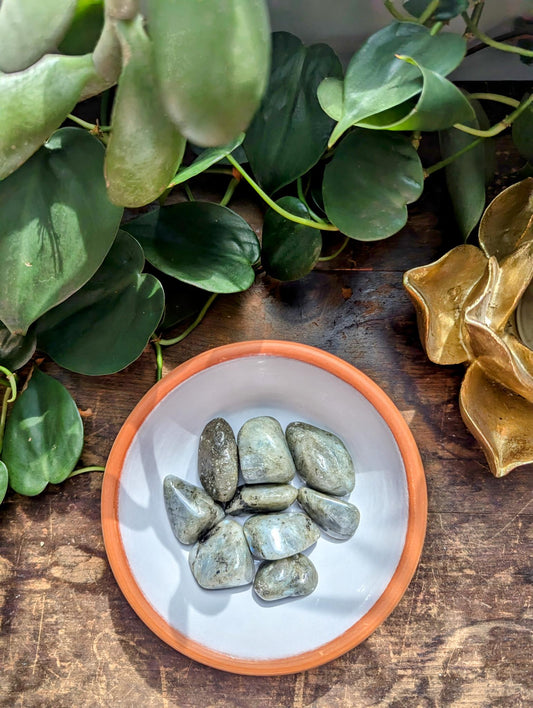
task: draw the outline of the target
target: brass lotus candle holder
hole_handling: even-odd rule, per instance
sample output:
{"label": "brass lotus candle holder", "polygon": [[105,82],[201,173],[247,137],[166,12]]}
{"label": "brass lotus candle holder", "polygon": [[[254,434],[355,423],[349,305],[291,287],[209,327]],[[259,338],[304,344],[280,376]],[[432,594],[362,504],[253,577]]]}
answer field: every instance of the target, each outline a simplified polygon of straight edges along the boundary
{"label": "brass lotus candle holder", "polygon": [[460,409],[464,422],[483,448],[492,473],[497,477],[505,476],[514,468],[533,461],[533,178],[528,178],[508,188],[493,200],[486,210],[479,225],[479,247],[466,244],[455,247],[436,262],[407,271],[404,276],[404,285],[415,305],[421,340],[429,359],[438,364],[466,364],[467,368],[460,392]]}

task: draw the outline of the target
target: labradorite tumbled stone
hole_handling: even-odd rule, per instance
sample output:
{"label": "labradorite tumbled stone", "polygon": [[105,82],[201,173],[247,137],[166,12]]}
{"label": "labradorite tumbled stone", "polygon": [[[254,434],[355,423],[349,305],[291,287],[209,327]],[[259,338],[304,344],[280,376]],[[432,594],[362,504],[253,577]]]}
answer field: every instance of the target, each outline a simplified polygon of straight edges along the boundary
{"label": "labradorite tumbled stone", "polygon": [[256,515],[247,519],[243,527],[244,533],[252,554],[259,559],[268,560],[276,560],[300,553],[316,542],[320,536],[320,530],[307,515],[299,512],[289,512],[287,513]]}
{"label": "labradorite tumbled stone", "polygon": [[315,567],[310,559],[301,553],[290,557],[273,561],[267,561],[261,564],[256,574],[253,587],[258,596],[267,601],[272,601],[292,597],[303,597],[312,593],[318,584],[318,575]]}
{"label": "labradorite tumbled stone", "polygon": [[164,479],[163,488],[165,505],[170,523],[174,534],[179,541],[185,544],[195,543],[201,535],[224,518],[224,510],[214,502],[208,494],[202,489],[173,475],[169,475]]}
{"label": "labradorite tumbled stone", "polygon": [[336,496],[343,496],[351,492],[355,485],[355,473],[353,461],[349,453],[341,439],[332,433],[303,422],[293,422],[288,425],[286,431],[286,437],[298,474],[306,483],[310,487],[322,492]]}
{"label": "labradorite tumbled stone", "polygon": [[219,589],[237,587],[251,583],[254,577],[254,563],[240,524],[233,520],[226,517],[192,548],[189,557],[189,564],[193,574],[199,585],[206,589]]}
{"label": "labradorite tumbled stone", "polygon": [[266,513],[270,512],[281,511],[289,507],[296,499],[298,491],[293,485],[278,484],[259,484],[255,485],[245,485],[239,488],[235,496],[226,507],[226,513],[233,515],[252,513]]}
{"label": "labradorite tumbled stone", "polygon": [[246,484],[274,483],[288,483],[293,479],[295,472],[295,467],[281,427],[278,421],[268,416],[260,416],[249,420],[242,426],[238,434],[238,449],[241,472]]}
{"label": "labradorite tumbled stone", "polygon": [[238,480],[238,463],[237,446],[232,429],[228,422],[222,418],[216,418],[207,423],[200,436],[198,452],[198,471],[201,484],[210,496],[215,500],[221,502],[227,502],[231,500],[236,492]]}
{"label": "labradorite tumbled stone", "polygon": [[359,524],[360,517],[359,510],[351,503],[338,498],[332,497],[309,488],[301,487],[298,492],[298,501],[306,513],[329,535],[338,539],[347,539],[353,536]]}

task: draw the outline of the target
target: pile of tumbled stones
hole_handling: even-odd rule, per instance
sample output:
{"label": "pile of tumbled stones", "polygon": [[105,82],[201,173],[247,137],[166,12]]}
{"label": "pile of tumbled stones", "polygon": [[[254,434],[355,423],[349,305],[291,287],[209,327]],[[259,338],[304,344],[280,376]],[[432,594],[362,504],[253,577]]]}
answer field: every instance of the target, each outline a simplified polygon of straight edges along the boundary
{"label": "pile of tumbled stones", "polygon": [[[353,490],[355,482],[354,463],[343,442],[334,434],[303,422],[291,422],[284,433],[278,421],[268,415],[249,419],[238,432],[237,441],[228,422],[222,418],[211,419],[201,434],[198,452],[198,473],[203,489],[173,475],[164,478],[164,500],[174,535],[182,544],[195,544],[189,554],[189,565],[198,584],[205,589],[233,588],[252,583],[257,596],[268,601],[308,595],[317,587],[318,575],[312,562],[303,552],[315,543],[321,535],[320,529],[333,538],[346,540],[354,535],[359,523],[359,511],[353,504],[340,498]],[[298,489],[290,484],[296,472],[306,485]],[[304,511],[279,513],[289,508],[297,500]],[[236,515],[250,515],[242,525],[230,517]],[[255,573],[254,558],[263,561]],[[239,470],[245,483],[238,488]]]}

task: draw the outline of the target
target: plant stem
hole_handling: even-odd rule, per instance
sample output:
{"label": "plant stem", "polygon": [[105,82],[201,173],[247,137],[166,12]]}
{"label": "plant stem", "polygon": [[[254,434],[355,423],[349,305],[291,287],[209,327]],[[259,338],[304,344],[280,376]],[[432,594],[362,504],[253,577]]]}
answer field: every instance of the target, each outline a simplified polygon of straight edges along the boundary
{"label": "plant stem", "polygon": [[402,21],[410,20],[411,18],[409,16],[405,15],[398,11],[394,5],[393,0],[384,0],[384,6],[395,19]]}
{"label": "plant stem", "polygon": [[321,230],[336,231],[340,230],[335,226],[325,222],[319,223],[311,220],[296,216],[281,207],[266,194],[252,178],[230,154],[226,156],[228,160],[257,193],[272,209],[285,218],[293,222]]}
{"label": "plant stem", "polygon": [[11,396],[8,402],[12,402],[16,400],[17,394],[17,388],[16,375],[9,370],[5,367],[0,365],[0,371],[5,375],[8,380],[11,392]]}
{"label": "plant stem", "polygon": [[495,40],[479,30],[477,26],[473,24],[470,18],[466,12],[462,12],[462,16],[470,33],[475,37],[488,46],[498,49],[505,52],[512,53],[527,57],[533,57],[533,50],[529,50],[513,45],[506,44]]}
{"label": "plant stem", "polygon": [[469,94],[469,98],[480,100],[488,100],[501,103],[512,107],[516,109],[519,107],[520,103],[518,100],[505,96],[497,94],[489,93],[473,93]]}
{"label": "plant stem", "polygon": [[505,117],[498,123],[486,130],[478,130],[462,124],[455,124],[454,127],[464,132],[475,136],[484,138],[493,137],[508,128],[518,117],[533,101],[533,94],[522,103],[512,113]]}
{"label": "plant stem", "polygon": [[220,206],[226,206],[230,201],[234,193],[236,188],[240,181],[240,178],[233,177],[229,183],[227,187],[226,191],[220,202]]}
{"label": "plant stem", "polygon": [[[514,30],[509,32],[501,34],[493,38],[492,37],[493,41],[497,41],[501,42],[506,40],[526,37],[531,38],[533,35],[523,30],[518,31]],[[482,42],[469,48],[466,53],[466,56],[469,56],[477,52],[487,48],[487,45]]]}
{"label": "plant stem", "polygon": [[163,373],[163,361],[162,348],[158,340],[152,340],[156,354],[156,380],[159,381],[161,380]]}
{"label": "plant stem", "polygon": [[432,0],[427,6],[426,8],[418,18],[418,22],[423,25],[431,18],[435,11],[438,7],[440,3],[440,0]]}
{"label": "plant stem", "polygon": [[313,220],[320,224],[324,224],[328,223],[322,219],[312,210],[307,201],[304,193],[301,176],[297,180],[297,189],[298,199],[304,204]]}
{"label": "plant stem", "polygon": [[453,162],[458,158],[472,149],[478,145],[483,141],[483,138],[479,137],[463,148],[455,153],[449,156],[449,157],[438,162],[424,170],[424,176],[427,177],[439,170],[447,166]]}
{"label": "plant stem", "polygon": [[99,472],[105,472],[105,467],[99,466],[89,466],[83,468],[77,469],[72,471],[68,477],[69,478],[88,472],[98,471]]}
{"label": "plant stem", "polygon": [[100,125],[88,122],[72,114],[68,114],[67,117],[68,118],[82,127],[94,133],[103,132],[108,132],[111,130],[111,126],[100,126]]}
{"label": "plant stem", "polygon": [[188,184],[184,182],[183,187],[183,188],[190,202],[194,202],[195,200],[194,196]]}
{"label": "plant stem", "polygon": [[336,251],[332,254],[328,256],[320,257],[317,261],[322,262],[330,261],[336,258],[345,248],[349,242],[351,238],[347,237],[346,237],[343,243],[337,251]]}
{"label": "plant stem", "polygon": [[444,22],[440,21],[437,21],[432,27],[430,31],[430,35],[433,36],[437,35],[440,31],[444,25]]}
{"label": "plant stem", "polygon": [[470,21],[473,25],[477,27],[481,17],[481,15],[484,9],[485,0],[479,0],[475,6],[470,17]]}
{"label": "plant stem", "polygon": [[4,392],[3,402],[0,416],[0,452],[2,451],[4,434],[7,415],[7,409],[8,407],[10,390],[9,389]]}
{"label": "plant stem", "polygon": [[162,346],[171,346],[180,342],[188,336],[201,322],[205,316],[209,308],[218,295],[217,293],[212,293],[208,300],[206,302],[196,318],[180,335],[172,339],[160,339],[155,341]]}

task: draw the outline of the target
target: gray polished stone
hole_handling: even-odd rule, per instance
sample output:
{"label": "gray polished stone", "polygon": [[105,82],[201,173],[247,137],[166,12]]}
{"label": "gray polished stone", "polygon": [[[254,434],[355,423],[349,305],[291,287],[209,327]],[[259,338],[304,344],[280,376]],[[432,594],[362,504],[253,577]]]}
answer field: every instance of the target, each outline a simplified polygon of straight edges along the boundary
{"label": "gray polished stone", "polygon": [[194,546],[189,555],[189,564],[192,572],[199,585],[206,589],[219,589],[237,587],[251,583],[254,577],[254,563],[240,524],[233,520],[226,517],[212,529]]}
{"label": "gray polished stone", "polygon": [[229,502],[235,494],[237,488],[239,468],[238,463],[237,446],[232,428],[224,418],[217,418],[210,421],[204,428],[200,437],[198,452],[198,470],[200,481],[207,492],[214,500],[221,502]]}
{"label": "gray polished stone", "polygon": [[359,524],[360,514],[356,506],[348,502],[302,486],[298,492],[298,501],[306,513],[329,535],[335,538],[344,540],[353,536]]}
{"label": "gray polished stone", "polygon": [[287,557],[303,551],[316,542],[320,536],[320,530],[307,515],[299,512],[290,512],[286,513],[258,515],[248,518],[243,527],[244,533],[252,554],[259,559],[268,560],[275,560]]}
{"label": "gray polished stone", "polygon": [[238,447],[241,472],[245,482],[249,484],[270,483],[288,483],[293,479],[295,472],[295,467],[282,429],[278,421],[268,416],[260,416],[249,420],[242,426],[238,434]]}
{"label": "gray polished stone", "polygon": [[303,554],[297,554],[286,558],[262,563],[256,574],[254,582],[254,589],[258,596],[267,601],[272,601],[292,597],[303,597],[312,593],[318,584],[318,574],[311,560]]}
{"label": "gray polished stone", "polygon": [[256,485],[246,485],[239,488],[236,495],[226,507],[226,513],[233,515],[252,513],[264,513],[280,511],[288,508],[296,499],[298,491],[293,485],[271,484],[258,484]]}
{"label": "gray polished stone", "polygon": [[355,471],[353,461],[349,453],[341,439],[332,433],[303,422],[293,422],[288,425],[286,431],[286,438],[299,476],[305,481],[307,485],[319,491],[337,496],[343,496],[351,492],[355,485]]}
{"label": "gray polished stone", "polygon": [[163,486],[164,499],[167,513],[174,535],[181,543],[188,544],[196,542],[201,535],[224,518],[224,510],[214,502],[208,494],[202,489],[173,475],[169,475],[164,479]]}

